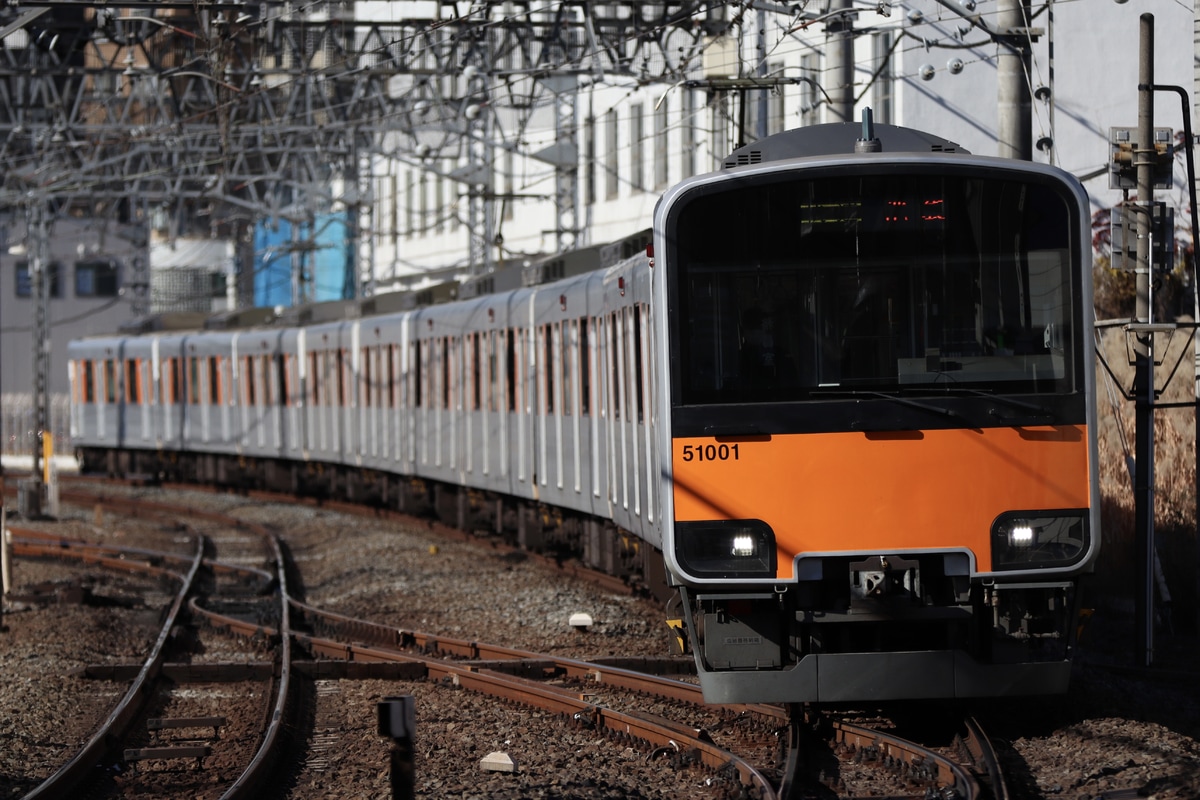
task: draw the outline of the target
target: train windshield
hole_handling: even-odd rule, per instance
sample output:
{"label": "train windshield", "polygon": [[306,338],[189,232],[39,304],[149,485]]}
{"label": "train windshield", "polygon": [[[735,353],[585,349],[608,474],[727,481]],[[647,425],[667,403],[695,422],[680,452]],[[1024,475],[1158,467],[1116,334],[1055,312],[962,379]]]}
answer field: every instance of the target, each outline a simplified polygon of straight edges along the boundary
{"label": "train windshield", "polygon": [[1076,388],[1073,262],[1077,257],[1069,200],[1055,184],[999,173],[991,177],[923,172],[776,179],[700,196],[675,209],[672,268],[674,401],[677,405],[795,401],[840,392],[944,393],[950,387],[1007,394],[1068,393]]}

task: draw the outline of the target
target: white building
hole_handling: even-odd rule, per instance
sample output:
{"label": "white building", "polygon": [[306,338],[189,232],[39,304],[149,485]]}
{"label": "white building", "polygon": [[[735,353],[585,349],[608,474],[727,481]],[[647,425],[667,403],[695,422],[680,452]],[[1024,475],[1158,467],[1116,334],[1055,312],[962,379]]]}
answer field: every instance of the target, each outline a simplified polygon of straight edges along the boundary
{"label": "white building", "polygon": [[[852,7],[854,122],[864,107],[872,107],[875,120],[928,130],[983,155],[999,154],[998,63],[1003,45],[996,41],[997,12],[1014,0],[811,0],[800,4],[765,4],[779,10],[759,12],[730,4],[725,18],[742,17],[727,37],[711,39],[686,76],[693,84],[642,81],[595,71],[578,76],[567,109],[577,145],[576,240],[579,245],[608,242],[650,226],[654,204],[664,188],[690,175],[716,169],[738,142],[795,127],[837,120],[825,95],[834,95],[842,73],[833,60],[830,3]],[[375,291],[417,287],[483,267],[471,264],[468,185],[485,174],[470,161],[462,116],[481,115],[490,144],[492,208],[474,215],[476,234],[491,243],[488,265],[557,250],[554,167],[532,155],[556,143],[555,109],[545,85],[525,76],[500,76],[501,68],[429,77],[431,97],[465,98],[449,115],[434,102],[417,108],[413,130],[398,131],[389,158],[377,157],[372,165],[373,208],[362,229],[373,233]],[[1022,25],[1030,51],[1027,85],[1032,97],[1030,121],[1034,160],[1054,163],[1081,178],[1099,210],[1120,202],[1121,193],[1109,189],[1110,127],[1137,127],[1139,16],[1148,12],[1155,17],[1155,82],[1194,90],[1195,11],[1190,0],[1029,0],[1029,19]],[[1183,130],[1179,97],[1160,92],[1156,94],[1155,125]],[[711,79],[756,77],[773,88],[746,92],[744,111],[738,91],[710,91]],[[1159,198],[1186,209],[1181,157],[1173,190]],[[361,4],[375,15],[400,14],[403,4]],[[524,111],[514,99],[533,98],[533,111]]]}

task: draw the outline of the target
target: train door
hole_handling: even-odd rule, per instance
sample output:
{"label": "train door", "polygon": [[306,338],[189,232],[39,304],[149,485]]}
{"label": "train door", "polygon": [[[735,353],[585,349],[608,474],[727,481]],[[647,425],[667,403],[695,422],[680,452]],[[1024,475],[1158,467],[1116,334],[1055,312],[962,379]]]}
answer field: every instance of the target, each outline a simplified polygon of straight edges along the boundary
{"label": "train door", "polygon": [[132,420],[130,435],[138,437],[143,444],[150,440],[150,413],[151,407],[147,389],[150,384],[148,379],[149,367],[143,349],[139,348],[139,352],[126,360],[127,370],[127,380],[129,384],[127,395],[136,412],[136,431],[133,430]]}

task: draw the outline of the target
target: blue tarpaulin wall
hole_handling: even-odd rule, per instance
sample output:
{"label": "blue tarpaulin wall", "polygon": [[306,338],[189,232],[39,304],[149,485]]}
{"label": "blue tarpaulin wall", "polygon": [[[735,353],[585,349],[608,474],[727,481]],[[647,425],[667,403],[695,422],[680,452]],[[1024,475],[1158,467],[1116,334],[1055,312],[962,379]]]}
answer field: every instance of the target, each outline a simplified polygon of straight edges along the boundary
{"label": "blue tarpaulin wall", "polygon": [[[313,224],[296,224],[286,220],[260,220],[256,225],[254,235],[254,304],[259,307],[290,306],[293,302],[292,276],[294,243],[303,243],[307,246],[298,257],[307,279],[302,291],[302,302],[318,302],[353,298],[353,281],[346,278],[354,272],[347,267],[352,263],[350,246],[347,240],[347,226],[344,212],[317,215]],[[315,249],[306,249],[309,242],[315,245]]]}

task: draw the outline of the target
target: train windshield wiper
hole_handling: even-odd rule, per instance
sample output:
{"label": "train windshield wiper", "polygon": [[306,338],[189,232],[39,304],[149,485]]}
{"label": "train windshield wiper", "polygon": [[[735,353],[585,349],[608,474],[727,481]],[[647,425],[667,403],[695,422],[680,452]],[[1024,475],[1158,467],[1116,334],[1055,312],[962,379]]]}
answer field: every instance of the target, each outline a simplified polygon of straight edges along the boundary
{"label": "train windshield wiper", "polygon": [[943,416],[957,418],[962,416],[952,410],[937,406],[897,394],[874,390],[854,389],[843,389],[836,387],[820,387],[812,391],[814,396],[831,395],[842,395],[852,397],[873,397],[888,400],[898,404],[918,409]]}
{"label": "train windshield wiper", "polygon": [[[962,394],[987,398],[1009,406],[1031,412],[1032,415],[1045,418],[1053,417],[1055,415],[1043,406],[993,392],[964,387],[952,386],[939,387],[938,391],[948,394]],[[995,416],[1001,416],[994,411],[990,412]]]}

